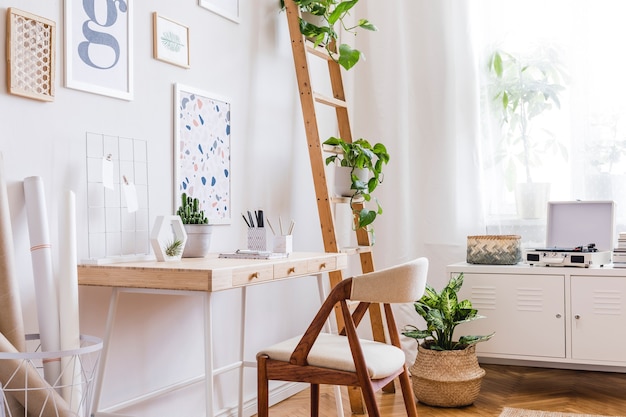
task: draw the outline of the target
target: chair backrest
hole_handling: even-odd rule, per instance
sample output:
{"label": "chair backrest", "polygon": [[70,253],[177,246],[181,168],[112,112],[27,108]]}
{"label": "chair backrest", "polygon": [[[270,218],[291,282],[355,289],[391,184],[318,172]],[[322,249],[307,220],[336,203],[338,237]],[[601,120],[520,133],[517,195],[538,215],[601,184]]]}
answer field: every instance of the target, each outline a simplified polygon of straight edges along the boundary
{"label": "chair backrest", "polygon": [[409,262],[377,271],[357,276],[352,278],[351,300],[378,303],[402,303],[413,302],[420,299],[424,293],[427,279],[428,265],[428,258],[421,257]]}

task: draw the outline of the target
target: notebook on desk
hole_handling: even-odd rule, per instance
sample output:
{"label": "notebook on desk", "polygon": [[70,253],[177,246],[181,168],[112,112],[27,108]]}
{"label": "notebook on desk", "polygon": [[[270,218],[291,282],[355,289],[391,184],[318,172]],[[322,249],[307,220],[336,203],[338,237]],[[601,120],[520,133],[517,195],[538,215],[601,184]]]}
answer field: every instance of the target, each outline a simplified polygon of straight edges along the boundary
{"label": "notebook on desk", "polygon": [[274,259],[285,258],[289,256],[289,253],[282,253],[265,251],[243,250],[238,250],[234,252],[219,253],[219,258],[224,258],[247,259]]}

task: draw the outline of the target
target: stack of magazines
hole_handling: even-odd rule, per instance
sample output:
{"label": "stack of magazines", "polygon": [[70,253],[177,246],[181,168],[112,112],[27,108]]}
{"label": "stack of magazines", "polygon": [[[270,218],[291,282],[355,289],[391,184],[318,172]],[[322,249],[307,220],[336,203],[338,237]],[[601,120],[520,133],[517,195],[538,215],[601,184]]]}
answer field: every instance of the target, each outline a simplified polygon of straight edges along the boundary
{"label": "stack of magazines", "polygon": [[613,251],[613,266],[617,268],[626,268],[626,232],[620,232],[619,234],[617,247]]}

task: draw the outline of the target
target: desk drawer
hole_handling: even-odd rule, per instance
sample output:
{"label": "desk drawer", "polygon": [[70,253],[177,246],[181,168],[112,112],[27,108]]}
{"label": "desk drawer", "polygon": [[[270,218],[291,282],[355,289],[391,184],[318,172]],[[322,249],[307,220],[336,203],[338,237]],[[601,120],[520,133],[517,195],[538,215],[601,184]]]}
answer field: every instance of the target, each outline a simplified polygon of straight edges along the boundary
{"label": "desk drawer", "polygon": [[306,260],[299,261],[287,262],[275,265],[274,270],[274,279],[284,278],[292,276],[296,276],[305,275],[309,273],[308,264]]}
{"label": "desk drawer", "polygon": [[273,268],[272,264],[267,266],[258,266],[246,268],[240,268],[233,271],[232,284],[234,286],[238,286],[252,284],[259,282],[271,280],[273,277]]}
{"label": "desk drawer", "polygon": [[312,259],[308,261],[308,272],[312,274],[316,274],[330,270],[336,270],[336,258],[321,258],[319,259]]}

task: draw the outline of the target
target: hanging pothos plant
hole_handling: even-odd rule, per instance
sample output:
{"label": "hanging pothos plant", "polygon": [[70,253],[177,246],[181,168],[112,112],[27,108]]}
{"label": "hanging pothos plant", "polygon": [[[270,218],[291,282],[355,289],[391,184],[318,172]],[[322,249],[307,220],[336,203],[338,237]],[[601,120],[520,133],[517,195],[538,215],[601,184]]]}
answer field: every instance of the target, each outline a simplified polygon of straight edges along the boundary
{"label": "hanging pothos plant", "polygon": [[[340,148],[341,152],[327,157],[325,161],[327,165],[335,163],[343,167],[351,168],[350,174],[351,178],[351,191],[350,204],[354,211],[356,228],[363,228],[369,231],[373,238],[373,230],[371,226],[378,214],[382,214],[383,210],[380,204],[371,194],[383,180],[383,166],[388,163],[390,157],[385,146],[381,143],[371,144],[365,139],[361,138],[353,142],[346,142],[340,138],[330,137],[323,144]],[[359,208],[355,208],[354,202],[369,202],[373,199],[376,204],[376,210],[369,209],[363,205]],[[355,172],[357,168],[368,172],[368,180],[362,180]]]}
{"label": "hanging pothos plant", "polygon": [[[302,34],[312,40],[316,46],[323,45],[331,57],[347,70],[351,68],[364,56],[362,52],[345,43],[341,43],[337,48],[338,34],[338,27],[351,34],[355,35],[358,28],[377,32],[377,27],[366,19],[358,19],[354,25],[347,26],[344,20],[359,0],[293,0],[302,12],[320,18],[314,23],[300,18],[300,30]],[[285,8],[284,0],[280,0],[281,10]]]}

